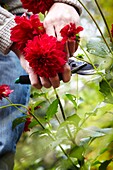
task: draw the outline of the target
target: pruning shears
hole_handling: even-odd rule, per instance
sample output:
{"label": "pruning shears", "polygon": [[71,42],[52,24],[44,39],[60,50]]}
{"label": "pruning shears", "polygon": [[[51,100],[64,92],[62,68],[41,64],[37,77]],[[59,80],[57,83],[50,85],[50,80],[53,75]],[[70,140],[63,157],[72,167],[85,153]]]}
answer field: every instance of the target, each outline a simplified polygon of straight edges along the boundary
{"label": "pruning shears", "polygon": [[[84,62],[80,61],[79,62],[72,59],[70,59],[69,58],[68,63],[71,69],[71,73],[73,74],[86,75],[92,75],[96,73],[94,67],[93,68],[92,64],[88,63],[83,61]],[[31,84],[30,82],[29,75],[21,75],[20,77],[16,79],[15,83],[17,84],[21,83],[19,84]],[[59,77],[61,81],[62,79],[61,74],[59,74]]]}

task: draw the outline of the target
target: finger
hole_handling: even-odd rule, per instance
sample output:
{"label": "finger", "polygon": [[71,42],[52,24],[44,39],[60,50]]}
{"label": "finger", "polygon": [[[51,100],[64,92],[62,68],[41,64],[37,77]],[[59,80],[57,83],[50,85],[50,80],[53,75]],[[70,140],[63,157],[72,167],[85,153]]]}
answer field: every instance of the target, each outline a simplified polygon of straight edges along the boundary
{"label": "finger", "polygon": [[64,73],[63,71],[62,76],[63,82],[69,82],[71,78],[71,69],[69,65],[67,64],[65,64],[64,69]]}
{"label": "finger", "polygon": [[57,88],[61,85],[60,84],[59,76],[57,75],[54,77],[49,78],[50,81],[52,86],[55,88]]}
{"label": "finger", "polygon": [[67,56],[67,61],[70,56],[68,45],[68,44],[67,40],[64,47],[64,51],[66,52]]}
{"label": "finger", "polygon": [[62,39],[61,32],[60,34],[61,29],[65,26],[65,23],[62,22],[62,25],[60,21],[60,25],[55,25],[55,31],[58,42],[59,41],[63,40]]}
{"label": "finger", "polygon": [[40,77],[40,79],[42,86],[44,86],[46,88],[50,88],[51,86],[51,82],[49,81],[50,80],[44,77]]}
{"label": "finger", "polygon": [[32,86],[38,89],[41,89],[42,86],[40,81],[37,75],[38,74],[35,74],[32,72],[29,73],[29,78]]}
{"label": "finger", "polygon": [[74,53],[75,53],[78,48],[78,43],[74,40],[68,40],[68,48],[70,57],[72,57]]}
{"label": "finger", "polygon": [[46,33],[50,36],[54,36],[55,37],[56,36],[55,33],[54,27],[52,23],[50,22],[48,22],[50,21],[46,19],[45,21],[44,19],[44,26],[46,30]]}
{"label": "finger", "polygon": [[54,36],[55,38],[56,34],[55,36],[55,31],[53,26],[50,26],[46,28],[46,33],[50,36]]}

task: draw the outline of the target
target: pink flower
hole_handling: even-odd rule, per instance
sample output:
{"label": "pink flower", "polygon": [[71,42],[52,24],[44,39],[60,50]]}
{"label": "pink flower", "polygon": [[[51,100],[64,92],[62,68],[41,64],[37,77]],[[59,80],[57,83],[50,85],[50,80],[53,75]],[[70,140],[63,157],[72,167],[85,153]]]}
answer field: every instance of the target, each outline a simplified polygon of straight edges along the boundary
{"label": "pink flower", "polygon": [[64,51],[64,45],[62,42],[58,42],[56,38],[52,36],[47,36],[49,35],[45,34],[39,37],[37,35],[33,40],[29,41],[28,42],[25,49],[25,58],[29,63],[29,64],[33,69],[36,74],[42,77],[52,77],[56,76],[57,73],[62,73],[63,71],[63,66],[65,65],[66,61],[66,54]]}
{"label": "pink flower", "polygon": [[13,90],[11,90],[9,86],[5,84],[1,85],[0,86],[0,100],[2,100],[2,98],[9,97],[9,94],[13,92]]}

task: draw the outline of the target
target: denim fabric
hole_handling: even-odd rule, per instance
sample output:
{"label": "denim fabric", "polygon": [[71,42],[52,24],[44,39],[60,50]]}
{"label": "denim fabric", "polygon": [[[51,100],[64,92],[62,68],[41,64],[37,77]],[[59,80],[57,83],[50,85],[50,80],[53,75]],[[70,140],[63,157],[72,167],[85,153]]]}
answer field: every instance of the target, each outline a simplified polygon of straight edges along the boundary
{"label": "denim fabric", "polygon": [[[12,52],[10,52],[7,56],[3,56],[0,52],[0,85],[5,84],[11,86],[9,87],[15,91],[9,95],[9,99],[14,103],[26,105],[28,103],[30,91],[30,86],[26,85],[16,84],[14,83],[16,78],[17,78],[21,75],[26,73],[25,72],[20,65],[19,60],[16,55]],[[12,129],[12,123],[14,119],[18,117],[24,115],[14,107],[8,107],[4,109],[0,109],[0,156],[8,152],[15,152],[16,148],[16,145],[23,131],[24,125],[23,123],[19,125],[13,130]],[[7,100],[5,98],[2,100],[0,100],[0,106],[9,104]],[[22,108],[20,107],[20,109],[24,109]]]}

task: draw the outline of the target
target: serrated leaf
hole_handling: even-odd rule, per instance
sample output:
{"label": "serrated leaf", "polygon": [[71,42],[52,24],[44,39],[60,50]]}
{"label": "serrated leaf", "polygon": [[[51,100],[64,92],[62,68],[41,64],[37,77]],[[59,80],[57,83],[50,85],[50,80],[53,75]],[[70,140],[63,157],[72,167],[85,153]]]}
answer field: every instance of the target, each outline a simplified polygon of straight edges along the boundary
{"label": "serrated leaf", "polygon": [[12,129],[13,129],[18,125],[22,123],[26,122],[26,120],[27,116],[22,116],[24,117],[19,117],[14,120],[12,124]]}
{"label": "serrated leaf", "polygon": [[66,94],[66,96],[73,104],[76,109],[77,109],[76,96],[75,96],[71,94]]}
{"label": "serrated leaf", "polygon": [[98,38],[94,39],[92,39],[87,43],[86,48],[87,46],[87,51],[91,54],[104,58],[110,53],[108,48],[104,42],[102,42],[102,40]]}
{"label": "serrated leaf", "polygon": [[53,101],[48,108],[46,113],[46,117],[45,117],[48,122],[56,113],[58,109],[58,99],[57,99]]}

